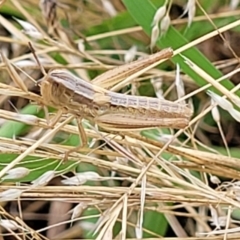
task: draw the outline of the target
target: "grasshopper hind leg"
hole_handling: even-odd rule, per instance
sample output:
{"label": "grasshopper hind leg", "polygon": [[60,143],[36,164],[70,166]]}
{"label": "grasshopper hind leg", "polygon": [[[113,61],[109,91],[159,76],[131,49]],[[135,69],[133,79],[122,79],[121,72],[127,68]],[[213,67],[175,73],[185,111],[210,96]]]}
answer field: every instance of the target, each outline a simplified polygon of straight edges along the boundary
{"label": "grasshopper hind leg", "polygon": [[77,119],[77,123],[80,139],[81,137],[81,142],[78,146],[74,147],[71,149],[65,152],[64,157],[64,161],[68,160],[68,158],[71,153],[79,151],[80,149],[86,147],[88,142],[87,141],[87,136],[84,129],[82,125],[82,118],[77,118],[76,121]]}

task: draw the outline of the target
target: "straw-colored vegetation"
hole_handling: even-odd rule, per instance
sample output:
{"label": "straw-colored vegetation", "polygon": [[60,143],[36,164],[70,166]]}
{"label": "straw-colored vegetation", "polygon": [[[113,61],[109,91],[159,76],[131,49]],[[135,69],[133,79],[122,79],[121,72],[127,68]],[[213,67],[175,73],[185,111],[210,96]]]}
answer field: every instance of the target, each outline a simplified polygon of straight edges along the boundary
{"label": "straw-colored vegetation", "polygon": [[[240,176],[239,149],[239,103],[238,78],[239,27],[239,11],[232,1],[209,1],[117,0],[111,1],[89,0],[49,0],[41,1],[33,0],[1,0],[0,5],[0,43],[2,56],[0,90],[1,117],[0,138],[0,172],[1,184],[0,188],[1,214],[0,225],[3,226],[0,240],[11,234],[16,239],[169,239],[239,239],[239,182]],[[48,102],[41,97],[39,88],[43,74],[30,49],[30,41],[45,72],[58,68],[68,70],[81,78],[107,89],[125,94],[163,97],[172,101],[186,101],[194,112],[188,127],[182,130],[166,129],[161,128],[141,131],[107,131],[84,118],[83,122],[89,145],[70,154],[67,161],[63,161],[65,152],[81,142],[76,121],[70,113],[63,114],[55,124],[51,124],[57,116],[57,110],[48,106]],[[109,83],[106,79],[93,80],[103,72],[166,47],[171,47],[175,50],[173,58],[149,70],[145,69],[139,74]],[[185,5],[187,15],[179,18]],[[206,90],[211,90],[207,96]]]}

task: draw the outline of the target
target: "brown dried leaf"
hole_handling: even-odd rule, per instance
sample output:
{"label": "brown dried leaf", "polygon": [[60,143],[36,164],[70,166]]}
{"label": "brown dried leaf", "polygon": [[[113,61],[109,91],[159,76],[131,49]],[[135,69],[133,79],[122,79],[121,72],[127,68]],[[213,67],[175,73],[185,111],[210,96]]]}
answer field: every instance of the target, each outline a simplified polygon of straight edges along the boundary
{"label": "brown dried leaf", "polygon": [[58,5],[56,0],[40,0],[39,7],[40,5],[41,10],[43,15],[46,20],[48,27],[48,31],[49,33],[53,33],[57,27],[58,23],[57,22],[57,7]]}

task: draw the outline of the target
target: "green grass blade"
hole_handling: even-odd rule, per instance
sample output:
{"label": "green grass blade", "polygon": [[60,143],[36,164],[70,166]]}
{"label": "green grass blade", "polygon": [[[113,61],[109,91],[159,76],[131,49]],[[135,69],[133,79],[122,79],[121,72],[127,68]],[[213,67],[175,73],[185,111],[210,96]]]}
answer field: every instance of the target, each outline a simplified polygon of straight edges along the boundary
{"label": "green grass blade", "polygon": [[[151,23],[154,15],[157,9],[150,1],[146,0],[123,0],[123,4],[124,3],[128,11],[132,16],[135,19],[136,23],[140,25],[146,33],[150,36],[151,32]],[[185,56],[198,65],[198,66],[215,79],[216,79],[222,76],[221,72],[215,68],[211,62],[195,47],[193,47],[181,53]],[[171,26],[168,31],[166,35],[157,41],[157,46],[161,48],[172,47],[173,49],[177,49],[187,44],[188,40],[180,33],[173,27]],[[174,63],[178,63],[183,71],[188,75],[200,86],[204,86],[207,82],[190,68],[188,64],[186,64],[182,56],[178,55],[171,59]],[[226,80],[220,83],[228,89],[232,89],[234,85],[228,80]],[[218,92],[215,88],[211,87],[211,91],[216,91]],[[240,92],[238,92],[239,97],[240,96]]]}

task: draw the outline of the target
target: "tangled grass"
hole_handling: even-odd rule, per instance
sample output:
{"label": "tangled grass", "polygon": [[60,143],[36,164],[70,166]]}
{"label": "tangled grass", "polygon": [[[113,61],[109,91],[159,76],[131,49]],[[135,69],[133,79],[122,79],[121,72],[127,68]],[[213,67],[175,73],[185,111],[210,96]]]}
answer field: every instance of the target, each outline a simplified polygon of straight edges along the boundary
{"label": "tangled grass", "polygon": [[[122,81],[109,82],[105,78],[93,83],[110,90],[128,94],[164,97],[171,100],[178,98],[178,92],[184,89],[186,93],[182,99],[187,99],[194,110],[193,118],[186,129],[177,131],[166,129],[157,129],[140,131],[108,132],[85,120],[83,123],[89,142],[88,146],[70,155],[67,162],[63,162],[63,153],[80,143],[77,125],[71,114],[64,114],[53,127],[49,124],[58,113],[55,109],[47,108],[48,103],[40,96],[38,82],[43,76],[29,48],[29,41],[34,46],[35,52],[45,70],[60,68],[69,70],[86,81],[90,81],[109,69],[124,64],[124,60],[144,56],[152,52],[146,48],[153,40],[151,36],[151,23],[153,14],[163,1],[154,7],[147,0],[117,1],[112,2],[112,9],[101,1],[41,1],[42,11],[37,0],[22,1],[9,0],[1,2],[1,13],[0,17],[1,33],[0,39],[2,55],[0,93],[1,115],[0,142],[1,212],[2,237],[10,235],[18,239],[26,238],[33,239],[142,239],[239,239],[238,215],[239,207],[239,182],[240,176],[239,153],[236,142],[232,143],[229,139],[238,139],[237,123],[228,112],[220,110],[220,115],[212,110],[215,106],[204,92],[209,89],[225,96],[238,107],[238,89],[227,79],[238,72],[237,68],[222,75],[220,71],[237,63],[235,58],[213,64],[193,46],[240,24],[235,16],[239,14],[239,10],[214,14],[206,13],[210,8],[210,3],[200,5],[197,0],[194,7],[206,9],[203,14],[193,15],[193,8],[188,9],[190,19],[176,19],[171,22],[177,27],[167,26],[166,33],[152,45],[152,51],[157,51],[157,47],[173,47],[175,51],[175,58],[134,77],[130,76]],[[180,75],[184,87],[175,86],[176,75]],[[189,20],[190,24],[185,37],[183,30]],[[174,71],[176,62],[184,72]],[[225,44],[227,49],[233,50],[230,44]],[[138,50],[127,50],[136,45]],[[206,26],[206,30],[201,27],[202,21]],[[221,35],[225,43],[226,39]]]}

